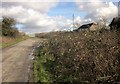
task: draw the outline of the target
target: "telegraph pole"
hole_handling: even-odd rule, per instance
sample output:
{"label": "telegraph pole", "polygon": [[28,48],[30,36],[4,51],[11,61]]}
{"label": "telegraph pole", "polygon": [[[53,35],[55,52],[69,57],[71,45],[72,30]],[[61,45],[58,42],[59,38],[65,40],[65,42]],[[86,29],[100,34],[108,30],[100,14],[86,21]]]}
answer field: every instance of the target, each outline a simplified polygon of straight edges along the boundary
{"label": "telegraph pole", "polygon": [[72,17],[73,17],[73,27],[75,27],[74,20],[74,13]]}

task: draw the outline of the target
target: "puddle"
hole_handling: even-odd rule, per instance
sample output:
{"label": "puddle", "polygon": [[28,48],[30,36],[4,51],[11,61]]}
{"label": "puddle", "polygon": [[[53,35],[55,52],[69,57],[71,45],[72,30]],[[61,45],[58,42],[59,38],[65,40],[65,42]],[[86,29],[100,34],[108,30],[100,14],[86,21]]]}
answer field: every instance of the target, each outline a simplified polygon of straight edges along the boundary
{"label": "puddle", "polygon": [[33,67],[34,54],[35,49],[39,47],[41,44],[40,43],[36,43],[33,47],[31,53],[29,55],[29,59],[28,57],[29,61],[28,68],[28,73],[27,71],[28,75],[28,82],[34,82],[34,72],[33,74],[34,65]]}

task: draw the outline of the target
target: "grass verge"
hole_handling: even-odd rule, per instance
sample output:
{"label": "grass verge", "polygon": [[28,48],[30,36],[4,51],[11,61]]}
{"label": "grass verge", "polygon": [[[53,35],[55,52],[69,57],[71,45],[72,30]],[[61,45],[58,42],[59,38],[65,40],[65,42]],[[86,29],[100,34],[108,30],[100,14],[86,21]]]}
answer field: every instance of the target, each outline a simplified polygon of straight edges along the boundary
{"label": "grass verge", "polygon": [[22,37],[17,38],[7,37],[1,37],[1,41],[0,46],[1,48],[5,48],[15,44],[21,41],[25,40],[29,38],[28,36],[24,36]]}

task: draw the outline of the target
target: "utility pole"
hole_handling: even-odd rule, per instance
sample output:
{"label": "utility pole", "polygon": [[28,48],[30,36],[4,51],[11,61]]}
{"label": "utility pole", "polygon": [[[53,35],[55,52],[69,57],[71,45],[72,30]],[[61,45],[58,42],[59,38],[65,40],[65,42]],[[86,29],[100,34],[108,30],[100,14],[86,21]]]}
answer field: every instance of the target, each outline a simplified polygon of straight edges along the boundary
{"label": "utility pole", "polygon": [[73,17],[73,27],[75,27],[74,22],[74,13],[72,17]]}

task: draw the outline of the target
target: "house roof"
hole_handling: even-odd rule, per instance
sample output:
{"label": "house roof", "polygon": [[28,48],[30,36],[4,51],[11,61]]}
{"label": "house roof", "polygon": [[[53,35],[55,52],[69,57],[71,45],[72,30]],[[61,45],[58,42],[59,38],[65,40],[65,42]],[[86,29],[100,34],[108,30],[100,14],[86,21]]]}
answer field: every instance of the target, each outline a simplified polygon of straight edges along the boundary
{"label": "house roof", "polygon": [[89,28],[94,24],[96,23],[88,23],[90,24],[85,24],[79,27],[77,30],[81,29],[85,29]]}
{"label": "house roof", "polygon": [[120,16],[113,18],[112,22],[108,25],[112,28],[120,28]]}
{"label": "house roof", "polygon": [[94,23],[89,23],[91,24],[86,24],[79,27],[78,29],[88,28]]}
{"label": "house roof", "polygon": [[110,26],[114,25],[118,22],[120,22],[120,16],[113,18],[112,22],[108,25]]}

